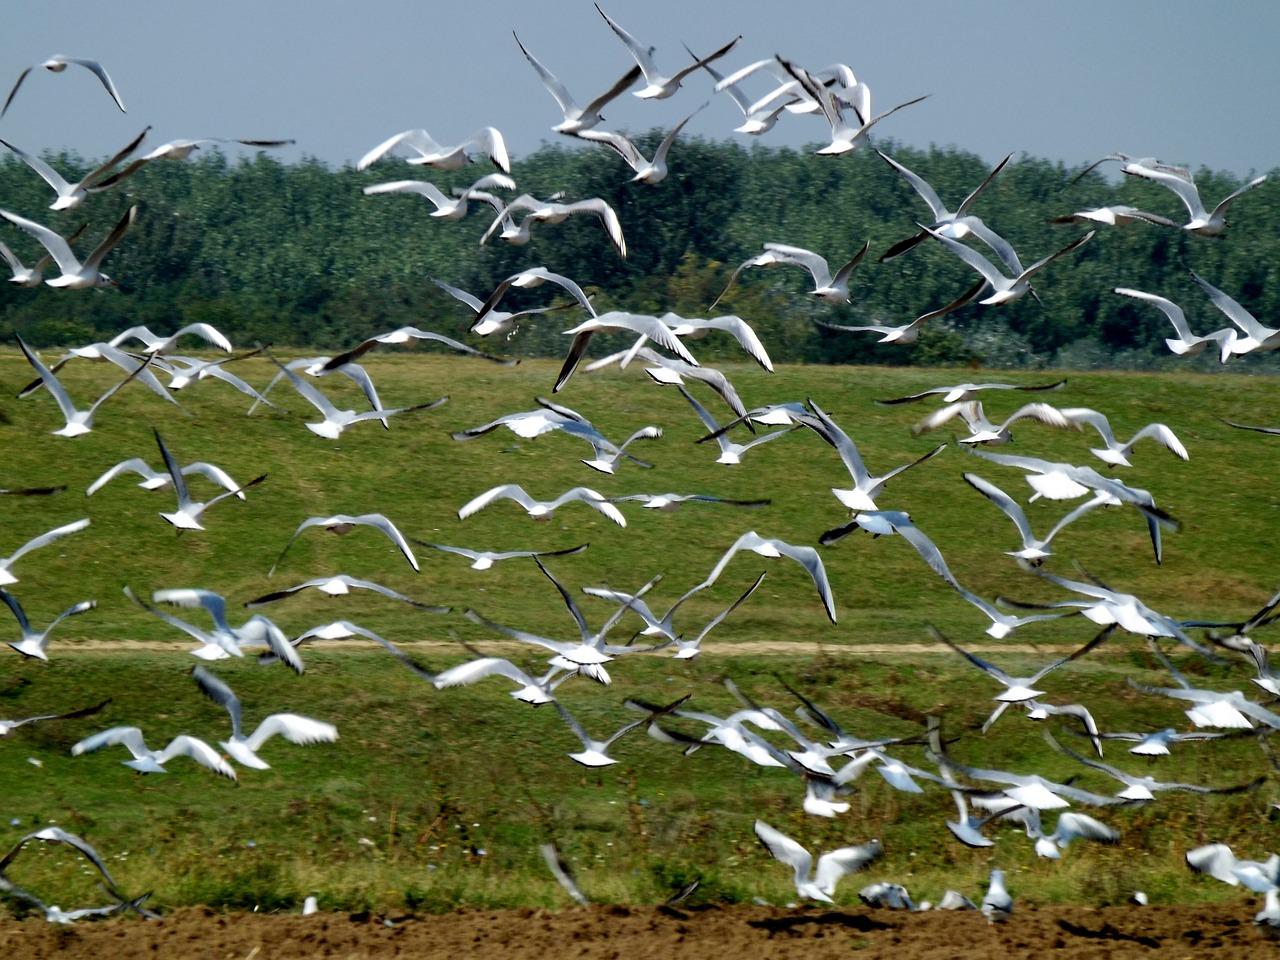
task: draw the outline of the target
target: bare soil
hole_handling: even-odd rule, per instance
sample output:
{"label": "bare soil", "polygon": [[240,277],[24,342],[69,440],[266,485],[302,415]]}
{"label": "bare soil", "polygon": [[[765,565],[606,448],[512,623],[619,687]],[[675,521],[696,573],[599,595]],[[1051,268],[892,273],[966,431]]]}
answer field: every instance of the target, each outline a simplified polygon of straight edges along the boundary
{"label": "bare soil", "polygon": [[560,910],[465,910],[439,916],[309,915],[223,914],[207,908],[182,908],[155,922],[126,917],[59,927],[38,919],[0,921],[0,955],[4,960],[178,958],[185,960],[286,960],[330,957],[357,960],[394,957],[418,960],[469,958],[625,958],[629,960],[717,960],[868,958],[975,960],[979,958],[1062,958],[1066,960],[1170,957],[1174,958],[1280,956],[1280,944],[1253,926],[1254,900],[1223,905],[1092,907],[1025,907],[1004,923],[990,926],[979,913],[903,912],[747,906],[714,906],[693,908],[598,906]]}

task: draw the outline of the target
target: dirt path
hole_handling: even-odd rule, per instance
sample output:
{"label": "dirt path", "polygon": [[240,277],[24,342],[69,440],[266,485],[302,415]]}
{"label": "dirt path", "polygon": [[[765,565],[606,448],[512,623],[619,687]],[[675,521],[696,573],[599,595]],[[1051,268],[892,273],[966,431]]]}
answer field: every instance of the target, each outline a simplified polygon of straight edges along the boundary
{"label": "dirt path", "polygon": [[317,957],[418,960],[459,960],[463,958],[581,958],[585,960],[719,960],[823,960],[848,957],[923,960],[976,960],[988,958],[1080,959],[1275,957],[1280,948],[1251,923],[1256,906],[1244,898],[1234,904],[1163,907],[1025,907],[1006,922],[990,927],[979,913],[929,913],[738,906],[695,908],[600,906],[562,910],[462,911],[442,916],[392,918],[391,924],[367,915],[319,914],[310,917],[251,914],[225,915],[201,907],[179,910],[159,921],[117,919],[58,927],[41,920],[0,921],[0,955],[8,960],[152,960],[157,957],[191,960],[310,960]]}

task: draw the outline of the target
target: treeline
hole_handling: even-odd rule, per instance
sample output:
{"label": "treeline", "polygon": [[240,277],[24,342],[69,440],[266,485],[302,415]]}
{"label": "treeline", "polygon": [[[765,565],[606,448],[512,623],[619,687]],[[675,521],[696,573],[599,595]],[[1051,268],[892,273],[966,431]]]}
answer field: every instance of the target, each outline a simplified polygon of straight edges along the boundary
{"label": "treeline", "polygon": [[[429,179],[447,192],[487,172],[481,164],[448,174],[385,160],[369,171],[333,170],[315,160],[285,166],[266,153],[234,162],[215,152],[191,162],[153,162],[115,190],[94,195],[74,211],[53,213],[49,188],[26,165],[9,156],[0,163],[0,206],[66,233],[90,223],[76,250],[89,251],[130,204],[139,204],[138,222],[105,262],[121,289],[102,292],[21,289],[6,283],[0,293],[4,337],[16,331],[38,346],[90,342],[137,323],[162,331],[199,320],[215,324],[237,344],[271,343],[332,351],[396,326],[415,325],[461,338],[470,322],[468,311],[429,282],[434,277],[483,297],[507,274],[537,264],[574,278],[594,295],[597,308],[703,316],[737,265],[772,241],[807,247],[827,257],[834,270],[869,240],[871,252],[852,278],[853,303],[835,308],[807,296],[811,280],[800,268],[745,269],[716,312],[735,312],[752,323],[778,362],[1157,367],[1173,361],[1162,341],[1173,331],[1158,309],[1111,293],[1118,285],[1160,294],[1182,305],[1197,333],[1227,324],[1190,277],[1191,268],[1242,303],[1266,324],[1280,312],[1280,184],[1268,183],[1233,204],[1225,237],[1208,239],[1149,224],[1100,229],[1092,241],[1038,275],[1035,297],[991,309],[974,304],[929,325],[913,346],[878,346],[875,334],[834,333],[810,322],[898,325],[954,299],[977,279],[973,272],[933,240],[884,265],[875,259],[928,216],[927,207],[903,179],[870,149],[833,159],[791,150],[689,139],[671,150],[671,175],[657,186],[632,184],[622,161],[607,151],[546,144],[512,169],[521,193],[604,198],[619,212],[629,255],[619,259],[593,216],[534,226],[532,244],[517,248],[495,238],[479,246],[493,210],[481,203],[460,223],[433,219],[429,202],[411,195],[364,196],[362,187],[396,178]],[[1072,170],[1025,155],[1011,162],[971,210],[1010,241],[1027,265],[1084,233],[1085,227],[1050,225],[1052,217],[1107,204],[1128,204],[1184,222],[1186,213],[1171,191],[1129,178],[1113,184],[1097,172],[1068,187]],[[881,148],[931,183],[945,202],[956,204],[987,176],[983,160],[955,149],[920,151],[882,141]],[[566,321],[555,314],[526,323],[499,348],[512,356],[560,355]],[[1242,184],[1232,177],[1201,170],[1195,177],[1208,207]],[[42,252],[26,233],[4,224],[0,236],[28,264]],[[45,158],[71,180],[92,167],[80,157],[63,155]],[[550,303],[551,287],[512,293],[511,306]],[[697,346],[700,357],[732,356],[733,350],[708,338]],[[646,154],[661,137],[657,130],[639,141]]]}

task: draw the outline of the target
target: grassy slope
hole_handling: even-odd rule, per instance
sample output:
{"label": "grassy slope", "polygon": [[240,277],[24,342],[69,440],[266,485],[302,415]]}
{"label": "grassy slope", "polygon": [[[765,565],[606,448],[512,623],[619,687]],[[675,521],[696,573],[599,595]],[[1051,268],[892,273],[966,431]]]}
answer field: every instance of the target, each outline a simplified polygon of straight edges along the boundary
{"label": "grassy slope", "polygon": [[[161,901],[280,905],[319,890],[331,905],[561,902],[536,859],[536,841],[551,835],[584,871],[583,886],[598,899],[655,899],[683,876],[703,873],[708,896],[787,898],[787,874],[756,847],[749,821],[759,815],[819,847],[881,836],[888,854],[874,873],[936,897],[946,885],[972,891],[991,865],[1025,871],[1015,891],[1046,899],[1116,899],[1137,885],[1173,898],[1231,893],[1185,876],[1180,851],[1202,841],[1232,838],[1254,856],[1273,788],[1239,798],[1172,800],[1106,817],[1126,831],[1120,849],[1072,849],[1063,863],[1035,862],[1026,840],[1007,828],[993,852],[960,848],[940,824],[955,809],[942,792],[908,799],[867,775],[845,819],[819,823],[800,814],[795,780],[704,750],[689,759],[641,738],[619,741],[617,767],[585,772],[562,756],[574,743],[556,714],[509,701],[499,683],[437,693],[386,657],[359,650],[312,652],[302,679],[246,661],[214,665],[241,695],[249,720],[280,709],[337,723],[342,741],[318,748],[267,747],[272,771],[244,771],[238,787],[177,764],[171,776],[137,779],[110,754],[70,759],[69,743],[109,724],[139,724],[154,742],[178,733],[223,736],[225,718],[191,688],[186,640],[124,599],[120,590],[204,585],[236,603],[311,576],[340,571],[377,580],[455,612],[436,617],[375,597],[298,596],[265,611],[290,632],[343,616],[404,644],[459,635],[482,646],[497,639],[460,616],[468,606],[499,622],[560,637],[572,628],[557,595],[531,563],[511,562],[479,574],[458,557],[421,549],[416,575],[381,536],[363,528],[342,539],[308,530],[270,581],[265,574],[299,521],[314,514],[384,512],[412,537],[470,546],[561,548],[590,540],[590,550],[551,563],[568,588],[604,583],[627,590],[663,573],[650,598],[656,608],[697,583],[743,530],[809,544],[846,515],[827,490],[847,479],[832,452],[807,431],[761,446],[740,467],[717,466],[679,392],[651,384],[639,370],[578,375],[558,397],[615,438],[655,422],[666,436],[632,450],[656,466],[603,477],[577,463],[588,448],[559,434],[524,441],[503,430],[461,445],[447,435],[547,396],[555,365],[527,363],[514,368],[419,355],[371,357],[368,366],[388,407],[450,395],[445,407],[323,441],[302,428],[297,396],[273,394],[288,410],[241,416],[248,402],[221,383],[205,382],[179,395],[191,418],[133,383],[103,406],[95,432],[71,442],[48,434],[60,424],[47,396],[5,403],[3,486],[67,484],[67,493],[41,500],[0,499],[4,551],[57,524],[89,515],[90,529],[20,560],[14,592],[38,623],[79,599],[97,598],[98,609],[59,626],[47,665],[10,658],[0,715],[13,717],[115,698],[99,718],[19,729],[0,752],[1,811],[13,837],[50,819],[84,832],[106,855],[122,859],[117,878],[131,889],[154,886]],[[593,732],[630,719],[620,702],[629,692],[655,699],[692,693],[701,710],[731,709],[717,679],[728,674],[766,702],[789,708],[777,670],[862,733],[911,733],[911,723],[867,710],[873,704],[944,711],[953,733],[984,719],[993,686],[954,656],[845,658],[846,648],[927,641],[926,621],[964,644],[987,642],[984,619],[939,581],[901,540],[855,536],[823,552],[841,621],[831,626],[798,565],[741,555],[711,589],[686,603],[680,623],[695,630],[767,568],[763,589],[711,636],[722,643],[821,641],[823,653],[759,658],[714,654],[688,664],[643,657],[616,663],[609,691],[574,681],[562,698]],[[1245,617],[1273,592],[1275,440],[1226,428],[1217,418],[1269,423],[1273,383],[1259,378],[1075,374],[1051,402],[1103,409],[1119,432],[1164,419],[1192,451],[1188,464],[1145,444],[1125,476],[1183,522],[1155,566],[1141,521],[1131,510],[1099,510],[1062,533],[1049,567],[1072,576],[1070,560],[1176,618]],[[953,447],[893,481],[880,506],[908,509],[968,586],[986,596],[1053,596],[1000,553],[1016,546],[1011,525],[959,477],[971,469],[1022,497],[1022,479]],[[814,399],[846,429],[876,472],[919,455],[949,435],[910,435],[925,406],[875,407],[870,401],[972,377],[969,372],[787,368],[771,376],[739,365],[727,370],[748,404]],[[154,512],[171,508],[171,494],[144,492],[122,477],[85,501],[80,493],[104,468],[129,455],[155,462],[153,424],[182,461],[210,459],[242,481],[269,474],[244,503],[225,501],[208,513],[208,532],[177,535]],[[659,516],[627,504],[625,531],[579,505],[540,525],[500,503],[461,523],[455,509],[488,486],[510,480],[546,498],[581,483],[611,494],[672,490],[774,500],[755,512],[701,504]],[[1133,693],[1122,676],[1153,665],[1136,638],[1121,636],[1107,652],[1045,680],[1050,692],[1094,706],[1104,727],[1182,725],[1177,707]],[[1078,772],[1047,749],[1036,726],[1010,716],[985,739],[969,732],[954,749],[974,762]],[[1201,782],[1240,782],[1264,769],[1254,745],[1195,748],[1156,771]],[[1084,463],[1094,438],[1031,426],[1007,450]],[[18,879],[91,888],[57,849],[14,866]],[[173,640],[173,653],[72,655],[79,639]],[[1074,620],[1021,630],[1013,641],[1076,644],[1092,634]],[[73,397],[104,388],[114,374],[95,365],[66,368]],[[0,356],[0,396],[12,396],[29,375],[20,357]],[[270,366],[253,358],[238,372],[255,384],[269,379]],[[1218,683],[1248,686],[1243,669],[1208,668]],[[1037,530],[1065,511],[1052,504],[1034,504]],[[998,394],[989,409],[1007,413],[1027,395]],[[587,619],[599,624],[609,608],[584,596]],[[1028,668],[1043,658],[1012,654],[1000,664]],[[426,658],[434,668],[459,658],[432,651]]]}

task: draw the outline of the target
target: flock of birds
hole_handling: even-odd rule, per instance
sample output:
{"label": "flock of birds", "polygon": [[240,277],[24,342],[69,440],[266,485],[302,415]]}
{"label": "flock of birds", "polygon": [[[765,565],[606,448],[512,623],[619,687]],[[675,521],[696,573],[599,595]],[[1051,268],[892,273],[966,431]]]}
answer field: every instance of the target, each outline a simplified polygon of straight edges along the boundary
{"label": "flock of birds", "polygon": [[[228,779],[269,765],[259,753],[274,735],[299,746],[334,742],[339,731],[325,721],[284,712],[267,716],[248,734],[239,698],[211,669],[217,661],[250,653],[303,674],[302,648],[309,640],[360,637],[379,643],[439,690],[491,680],[528,705],[551,704],[581,748],[568,756],[588,768],[613,764],[612,745],[639,728],[684,754],[718,746],[795,779],[806,814],[833,819],[846,812],[858,778],[869,769],[901,792],[947,791],[958,811],[947,826],[961,844],[989,848],[992,828],[1009,821],[1024,829],[1040,857],[1059,858],[1073,840],[1114,842],[1119,831],[1090,815],[1062,809],[1076,803],[1098,811],[1153,802],[1157,792],[1231,793],[1257,789],[1265,778],[1221,786],[1166,781],[1103,762],[1105,741],[1128,742],[1135,757],[1163,757],[1173,744],[1249,733],[1265,751],[1280,714],[1243,694],[1197,687],[1166,657],[1166,643],[1210,659],[1244,658],[1266,697],[1280,696],[1280,678],[1250,634],[1276,619],[1280,593],[1245,624],[1175,620],[1086,575],[1074,580],[1041,569],[1056,535],[1086,513],[1113,506],[1120,522],[1145,524],[1156,562],[1162,557],[1162,533],[1178,524],[1150,492],[1120,480],[1144,438],[1186,461],[1190,452],[1168,424],[1151,423],[1123,438],[1104,412],[1085,407],[1057,407],[1041,398],[1065,384],[962,383],[883,400],[888,405],[939,402],[914,428],[920,434],[961,423],[976,467],[985,461],[1021,471],[1037,499],[1081,501],[1040,537],[1018,498],[973,471],[966,482],[1007,516],[1015,529],[1007,551],[1023,569],[1062,590],[1063,599],[1028,613],[970,591],[906,510],[883,508],[890,480],[944,451],[946,443],[877,475],[867,467],[852,436],[813,400],[747,407],[724,373],[699,363],[689,344],[710,334],[732,337],[763,370],[774,367],[748,319],[732,315],[693,318],[596,311],[591,297],[572,279],[536,266],[512,274],[485,298],[434,280],[469,310],[467,333],[492,338],[553,310],[584,313],[551,393],[560,391],[586,359],[595,333],[628,333],[634,345],[586,365],[597,370],[639,362],[655,383],[678,388],[722,465],[740,464],[757,445],[799,432],[840,458],[851,484],[831,491],[847,519],[810,545],[745,531],[698,583],[662,612],[644,600],[658,576],[631,592],[588,586],[582,591],[613,606],[597,630],[547,564],[580,550],[485,549],[416,540],[381,513],[304,518],[280,554],[314,527],[339,532],[366,527],[386,537],[416,573],[415,546],[462,555],[477,570],[531,558],[558,593],[576,626],[567,639],[545,637],[467,609],[467,619],[546,658],[533,673],[511,660],[482,655],[435,674],[371,630],[342,619],[292,636],[261,612],[234,625],[224,598],[209,588],[173,587],[129,599],[195,641],[194,687],[229,713],[231,733],[214,748],[205,737],[183,734],[154,750],[138,726],[113,726],[80,739],[72,755],[123,746],[132,770],[157,775],[184,757]],[[979,612],[991,637],[1005,637],[1026,624],[1081,614],[1100,631],[1073,653],[1017,678],[937,632],[937,637],[997,689],[984,732],[1012,706],[1039,722],[1057,718],[1089,741],[1095,756],[1084,755],[1046,732],[1048,744],[1078,765],[1080,779],[1120,784],[1115,792],[1052,781],[1036,773],[969,766],[951,757],[936,722],[916,738],[860,737],[795,690],[797,722],[778,706],[757,704],[735,688],[742,709],[724,718],[675,703],[626,702],[639,716],[606,736],[587,731],[556,696],[563,684],[607,686],[611,671],[633,654],[697,658],[702,640],[753,596],[765,572],[707,624],[689,623],[680,606],[726,574],[738,554],[790,559],[806,570],[826,617],[837,622],[837,600],[819,549],[855,532],[903,537],[929,569]],[[49,365],[18,338],[35,376],[19,396],[49,395],[66,423],[53,433],[70,439],[91,432],[98,408],[134,381],[176,405],[175,393],[217,379],[261,405],[284,382],[317,411],[306,427],[324,439],[444,403],[442,399],[385,407],[360,359],[378,347],[428,340],[485,363],[511,363],[442,334],[408,326],[373,337],[343,354],[282,362],[261,348],[238,354],[219,330],[194,323],[164,337],[135,326],[104,342],[75,347]],[[619,80],[583,107],[516,36],[517,45],[564,115],[551,129],[618,154],[641,190],[663,182],[689,114],[673,126],[651,159],[620,133],[603,130],[601,110],[629,91],[643,100],[664,100],[703,79],[738,105],[750,136],[813,114],[829,129],[826,157],[869,148],[872,127],[922,97],[873,115],[868,85],[843,64],[812,71],[778,55],[722,75],[717,69],[742,38],[665,74],[651,49],[597,7],[605,25],[621,42]],[[1103,230],[1140,220],[1206,237],[1223,233],[1228,205],[1267,179],[1259,176],[1208,211],[1187,170],[1151,159],[1113,154],[1124,174],[1166,186],[1188,209],[1185,223],[1126,207],[1078,211],[1061,218],[1094,228],[1030,266],[970,209],[1009,158],[952,210],[921,177],[881,153],[930,208],[881,261],[935,240],[979,275],[955,300],[896,327],[822,324],[899,343],[915,340],[924,322],[974,302],[992,308],[1035,293],[1031,279]],[[475,202],[494,211],[478,242],[530,243],[532,227],[587,214],[601,221],[603,250],[626,256],[623,218],[603,200],[517,195],[505,141],[491,126],[456,145],[442,145],[421,128],[392,135],[359,160],[362,171],[402,152],[408,164],[433,170],[457,170],[483,156],[499,169],[448,195],[425,179],[370,184],[365,194],[420,194],[441,221],[462,222]],[[1087,705],[1052,702],[1036,685],[1050,672],[1090,654],[1119,631],[1138,635],[1166,665],[1170,686],[1132,685],[1184,707],[1195,732],[1101,730]],[[0,863],[0,893],[59,922],[128,909],[152,916],[141,898],[122,893],[95,850],[83,839],[52,826],[24,836]],[[156,429],[155,447],[106,467],[86,494],[131,473],[145,490],[171,490],[177,508],[160,515],[179,531],[201,531],[218,502],[245,496],[266,478],[236,479],[216,464],[184,461]],[[634,452],[663,437],[659,426],[645,426],[620,442],[605,436],[582,412],[540,397],[536,409],[508,413],[452,435],[467,444],[503,428],[526,440],[559,430],[590,445],[582,464],[603,474],[651,467]],[[132,207],[83,261],[63,236],[27,217],[0,208],[0,218],[39,241],[47,253],[29,268],[2,242],[17,286],[76,289],[111,286],[102,264],[139,218]],[[511,500],[537,520],[582,504],[625,528],[627,503],[662,512],[701,502],[752,510],[770,502],[671,492],[609,497],[582,485],[543,501],[512,481],[479,493],[457,508],[458,519]],[[101,873],[111,905],[67,912],[13,883],[9,867],[31,842],[69,843]],[[1179,306],[1154,293],[1121,288],[1115,293],[1150,303],[1170,318],[1172,352],[1191,355],[1215,345],[1221,360],[1280,347],[1280,331],[1265,328],[1230,296],[1197,275],[1196,280],[1232,324],[1204,336],[1192,333]],[[792,870],[798,897],[832,903],[839,879],[871,863],[884,849],[879,839],[814,856],[798,842],[759,819],[754,831],[767,851]],[[0,141],[54,188],[53,209],[72,209],[161,159],[179,160],[216,139],[177,140],[132,160],[146,132],[74,185],[35,156]],[[850,301],[849,279],[869,251],[865,243],[833,271],[824,255],[772,241],[734,270],[712,310],[744,270],[781,265],[808,271],[812,296],[837,310]],[[1243,862],[1216,844],[1187,854],[1189,866],[1267,896],[1258,924],[1280,930],[1280,858]],[[1102,468],[997,452],[1025,422],[1040,430],[1095,431]],[[335,596],[366,589],[428,612],[447,613],[373,581],[338,573],[275,590],[245,604],[256,610],[308,589]],[[124,374],[90,404],[71,397],[57,376],[63,365],[88,359],[114,363]],[[23,635],[9,645],[25,657],[50,659],[50,633],[61,620],[95,609],[93,600],[76,604],[37,631],[12,593],[0,590]],[[88,518],[48,530],[0,559],[0,585],[19,583],[16,566],[27,554],[90,527]],[[569,301],[509,313],[498,308],[508,293],[548,283],[567,293]],[[1014,903],[998,868],[978,906],[992,923],[1010,915]],[[38,65],[56,73],[75,65],[93,72],[121,112],[125,104],[105,68],[93,60],[57,57]],[[877,883],[860,892],[867,904],[922,910],[898,884]],[[253,354],[269,359],[276,377],[254,387],[227,368]],[[324,384],[335,373],[356,383],[368,405],[344,410]],[[983,402],[1012,390],[1036,395],[1008,415],[988,414]],[[27,723],[94,716],[106,702],[66,713],[0,722],[0,735]],[[586,902],[567,867],[550,846],[546,861],[574,899]],[[212,360],[178,353],[179,342],[194,337],[224,355]],[[948,890],[939,908],[976,908],[969,896]],[[906,763],[901,750],[922,743],[926,767]],[[179,618],[172,607],[201,610],[211,627]],[[0,491],[37,501],[54,488]],[[714,415],[694,391],[710,393],[727,412]],[[645,643],[610,638],[626,622]],[[769,92],[752,101],[743,85],[763,80]],[[30,68],[22,71],[3,108],[25,87]],[[265,148],[288,141],[237,140]],[[1057,810],[1052,832],[1041,817]]]}

